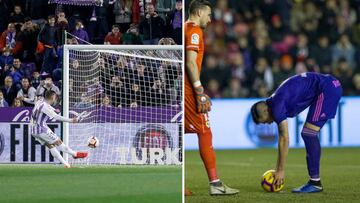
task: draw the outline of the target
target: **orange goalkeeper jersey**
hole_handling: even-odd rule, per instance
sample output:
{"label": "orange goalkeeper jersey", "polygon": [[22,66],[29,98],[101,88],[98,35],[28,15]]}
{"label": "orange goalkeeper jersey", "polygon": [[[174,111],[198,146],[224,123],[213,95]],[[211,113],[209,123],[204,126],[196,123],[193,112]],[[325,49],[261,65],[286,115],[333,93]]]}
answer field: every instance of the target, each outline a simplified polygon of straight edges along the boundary
{"label": "orange goalkeeper jersey", "polygon": [[[187,21],[185,24],[185,50],[187,51],[191,50],[197,52],[197,57],[196,62],[198,69],[199,75],[200,75],[202,63],[204,52],[204,48],[203,33],[201,28],[197,25],[196,25],[192,22]],[[193,87],[187,74],[185,74],[185,94],[193,94]],[[185,55],[185,61],[186,59],[186,53]]]}

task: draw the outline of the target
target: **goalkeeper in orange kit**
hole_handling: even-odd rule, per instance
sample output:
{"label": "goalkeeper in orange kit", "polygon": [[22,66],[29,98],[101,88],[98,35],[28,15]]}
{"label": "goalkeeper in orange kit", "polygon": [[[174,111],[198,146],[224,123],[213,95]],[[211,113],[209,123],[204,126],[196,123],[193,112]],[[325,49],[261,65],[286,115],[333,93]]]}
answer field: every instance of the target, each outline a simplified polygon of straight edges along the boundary
{"label": "goalkeeper in orange kit", "polygon": [[[202,0],[192,0],[189,6],[189,18],[185,23],[185,58],[186,62],[185,75],[185,133],[194,133],[198,134],[200,154],[206,169],[208,175],[210,188],[209,191],[210,195],[229,195],[236,194],[240,191],[230,188],[221,182],[217,175],[216,160],[212,144],[212,134],[207,114],[211,109],[211,102],[209,97],[204,93],[204,89],[200,80],[200,76],[202,61],[204,53],[204,45],[202,29],[204,29],[211,20],[211,5],[208,1]],[[186,189],[185,194],[190,195],[190,191]]]}

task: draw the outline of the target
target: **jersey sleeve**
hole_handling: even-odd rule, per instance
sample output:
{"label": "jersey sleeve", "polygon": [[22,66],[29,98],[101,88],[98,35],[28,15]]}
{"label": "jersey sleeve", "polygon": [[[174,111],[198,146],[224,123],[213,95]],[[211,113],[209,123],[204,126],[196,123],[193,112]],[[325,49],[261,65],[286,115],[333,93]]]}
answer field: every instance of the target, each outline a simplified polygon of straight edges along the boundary
{"label": "jersey sleeve", "polygon": [[186,31],[187,33],[186,32],[185,46],[187,47],[185,47],[188,52],[188,50],[197,51],[195,52],[199,51],[199,48],[201,43],[202,37],[202,33],[200,29],[196,29],[194,28]]}
{"label": "jersey sleeve", "polygon": [[53,108],[48,105],[47,105],[42,109],[43,113],[44,113],[50,117],[51,118],[53,118],[58,121],[66,122],[70,122],[73,120],[69,118],[66,118],[57,114],[54,110]]}
{"label": "jersey sleeve", "polygon": [[284,120],[287,118],[286,113],[286,108],[282,98],[279,98],[282,96],[276,96],[272,99],[270,109],[271,107],[271,112],[275,122],[278,124],[279,124]]}

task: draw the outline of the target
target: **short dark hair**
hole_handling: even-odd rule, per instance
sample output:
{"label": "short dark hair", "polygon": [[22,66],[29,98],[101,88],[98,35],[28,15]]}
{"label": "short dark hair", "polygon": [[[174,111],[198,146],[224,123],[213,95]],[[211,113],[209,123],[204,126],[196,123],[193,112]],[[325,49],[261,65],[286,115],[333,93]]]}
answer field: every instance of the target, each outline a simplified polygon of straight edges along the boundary
{"label": "short dark hair", "polygon": [[44,95],[45,99],[49,99],[50,98],[54,95],[56,95],[56,92],[52,90],[46,90]]}
{"label": "short dark hair", "polygon": [[206,0],[193,0],[190,2],[189,9],[189,14],[195,14],[197,10],[202,9],[207,6],[211,8],[212,6],[210,2]]}
{"label": "short dark hair", "polygon": [[251,110],[251,114],[253,121],[257,124],[259,124],[259,121],[258,120],[260,116],[259,117],[259,113],[257,107],[258,105],[265,102],[266,101],[259,101],[252,105]]}
{"label": "short dark hair", "polygon": [[48,20],[54,18],[56,18],[55,15],[49,15],[48,18]]}
{"label": "short dark hair", "polygon": [[119,25],[114,25],[113,24],[112,29],[116,28],[120,29]]}
{"label": "short dark hair", "polygon": [[32,21],[33,20],[29,17],[25,17],[24,22]]}

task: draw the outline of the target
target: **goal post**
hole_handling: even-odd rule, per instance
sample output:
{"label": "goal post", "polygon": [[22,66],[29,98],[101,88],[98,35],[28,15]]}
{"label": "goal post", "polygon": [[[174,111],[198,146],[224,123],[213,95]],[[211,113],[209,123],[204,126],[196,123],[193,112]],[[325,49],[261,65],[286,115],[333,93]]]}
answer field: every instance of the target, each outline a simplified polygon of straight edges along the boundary
{"label": "goal post", "polygon": [[[152,164],[165,165],[182,164],[182,119],[183,115],[182,102],[182,71],[183,61],[182,46],[170,45],[64,45],[62,110],[63,115],[70,118],[81,114],[81,121],[77,123],[63,123],[63,142],[75,150],[83,150],[91,152],[87,159],[74,159],[65,153],[63,158],[73,164],[140,164],[145,165]],[[93,149],[87,146],[88,141],[93,135],[99,139],[99,146]]]}

